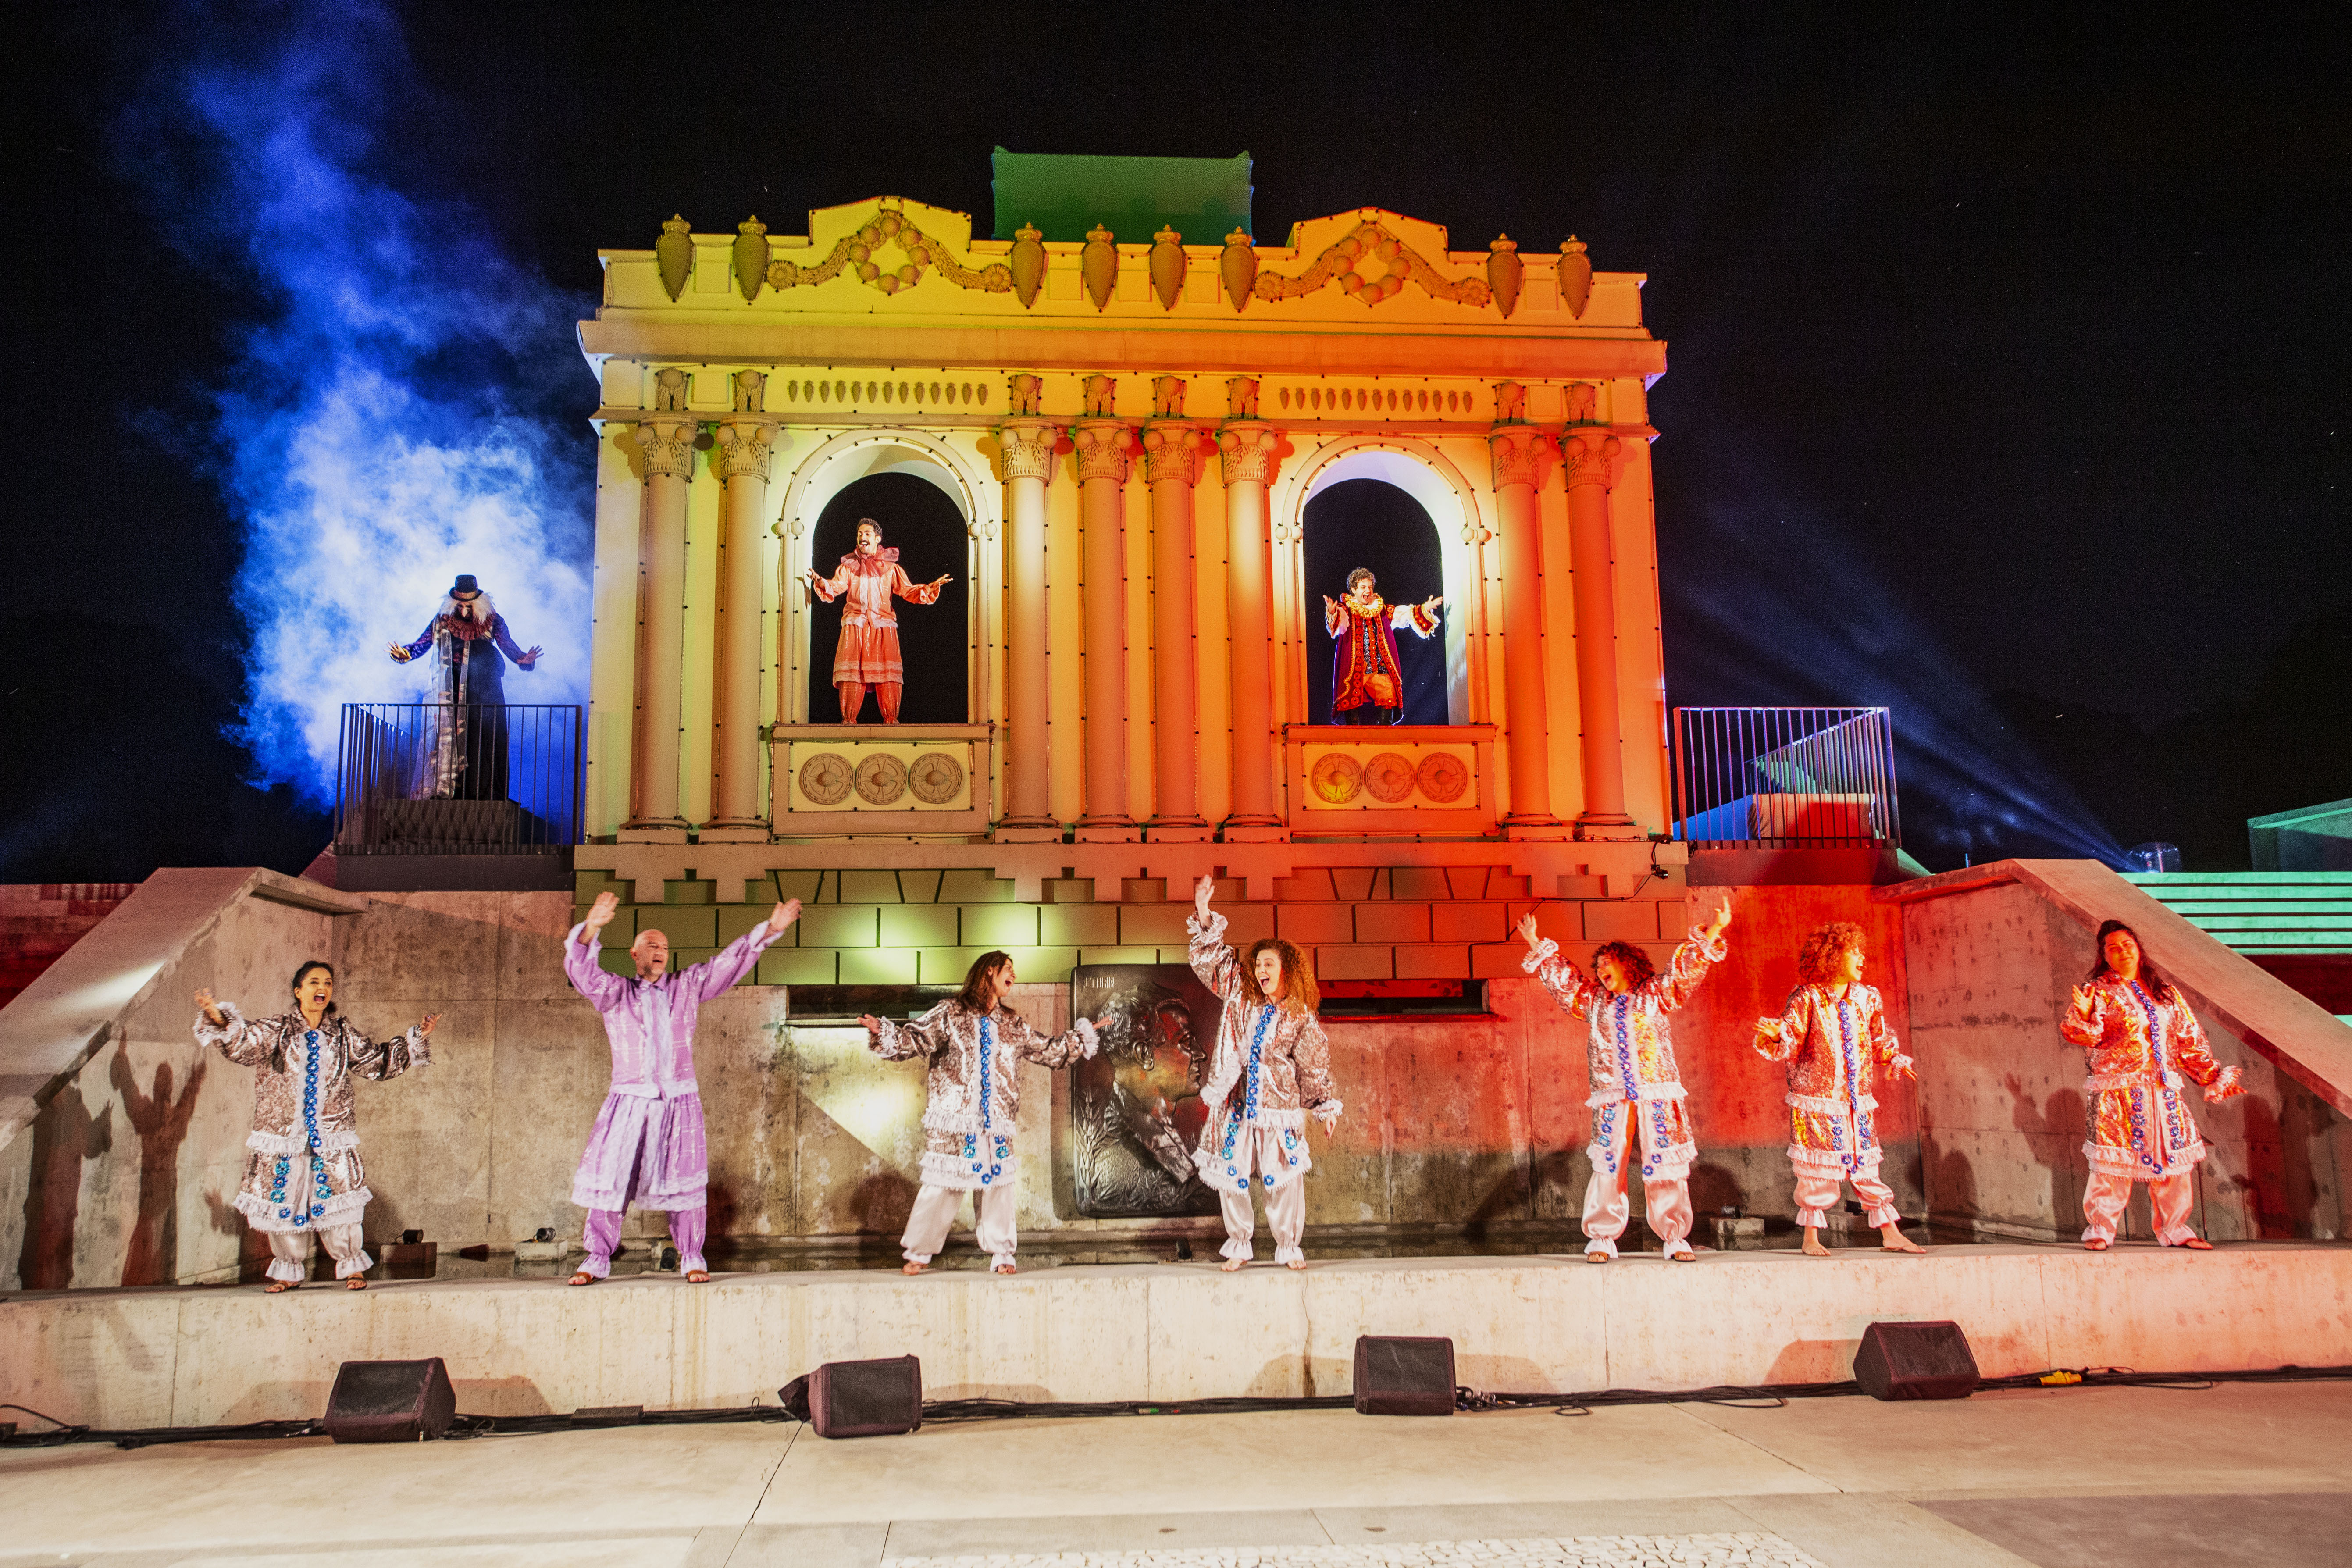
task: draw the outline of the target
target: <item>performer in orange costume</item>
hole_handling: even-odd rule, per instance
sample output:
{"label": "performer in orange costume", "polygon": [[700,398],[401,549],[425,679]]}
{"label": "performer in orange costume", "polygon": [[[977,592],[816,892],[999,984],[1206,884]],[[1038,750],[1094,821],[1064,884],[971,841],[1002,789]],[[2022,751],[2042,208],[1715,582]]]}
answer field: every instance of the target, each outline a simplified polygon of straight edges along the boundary
{"label": "performer in orange costume", "polygon": [[874,687],[884,724],[898,723],[904,676],[891,595],[921,605],[934,605],[950,578],[945,574],[927,584],[915,584],[898,563],[898,551],[881,547],[882,529],[875,520],[862,519],[856,527],[855,552],[845,556],[830,579],[808,571],[809,586],[828,605],[846,593],[849,602],[843,615],[833,669],[833,680],[840,698],[842,723],[857,724],[867,687]]}
{"label": "performer in orange costume", "polygon": [[1416,605],[1391,606],[1377,595],[1374,574],[1360,566],[1349,574],[1346,597],[1339,601],[1324,596],[1327,630],[1339,645],[1334,648],[1331,723],[1350,725],[1396,722],[1402,711],[1402,671],[1393,631],[1408,626],[1424,639],[1435,634],[1443,595],[1433,596]]}
{"label": "performer in orange costume", "polygon": [[2147,963],[2132,928],[2111,919],[2096,933],[2100,953],[2087,984],[2075,988],[2060,1026],[2064,1040],[2089,1052],[2086,1107],[2085,1248],[2103,1251],[2111,1246],[2136,1180],[2148,1183],[2157,1239],[2161,1245],[2209,1249],[2188,1223],[2194,1198],[2191,1173],[2208,1152],[2179,1089],[2183,1076],[2201,1085],[2208,1102],[2217,1103],[2243,1092],[2237,1066],[2220,1067],[2185,997]]}
{"label": "performer in orange costume", "polygon": [[1828,1257],[1818,1233],[1845,1179],[1868,1207],[1868,1222],[1879,1228],[1885,1250],[1916,1253],[1926,1250],[1902,1235],[1893,1192],[1878,1175],[1883,1152],[1875,1133],[1873,1079],[1878,1068],[1915,1079],[1911,1059],[1900,1053],[1877,990],[1860,982],[1865,957],[1862,930],[1842,921],[1821,927],[1806,938],[1798,958],[1799,981],[1780,1017],[1759,1019],[1754,1044],[1767,1060],[1785,1061],[1792,1132],[1789,1152],[1795,1177],[1797,1215],[1806,1256]]}

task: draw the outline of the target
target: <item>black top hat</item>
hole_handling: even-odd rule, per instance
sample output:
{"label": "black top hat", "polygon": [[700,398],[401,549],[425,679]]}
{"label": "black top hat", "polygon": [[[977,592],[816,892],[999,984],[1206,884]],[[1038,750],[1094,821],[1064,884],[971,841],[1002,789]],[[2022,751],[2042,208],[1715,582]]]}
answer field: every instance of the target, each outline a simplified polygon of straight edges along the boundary
{"label": "black top hat", "polygon": [[457,575],[450,591],[451,597],[478,595],[480,591],[475,575],[468,574]]}

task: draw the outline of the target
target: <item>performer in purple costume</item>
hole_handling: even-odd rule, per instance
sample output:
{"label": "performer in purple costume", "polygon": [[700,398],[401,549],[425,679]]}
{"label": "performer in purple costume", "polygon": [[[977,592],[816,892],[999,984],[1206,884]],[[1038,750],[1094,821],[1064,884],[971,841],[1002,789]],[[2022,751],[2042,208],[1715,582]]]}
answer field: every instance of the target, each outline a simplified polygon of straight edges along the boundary
{"label": "performer in purple costume", "polygon": [[587,918],[567,935],[564,951],[565,975],[603,1016],[613,1056],[612,1083],[574,1177],[572,1202],[590,1210],[585,1228],[586,1257],[570,1284],[581,1287],[606,1278],[628,1205],[670,1211],[670,1234],[679,1251],[681,1271],[692,1284],[709,1279],[706,1259],[708,1158],[704,1117],[694,1070],[692,1045],[698,1007],[743,978],[802,911],[798,900],[777,903],[767,921],[708,961],[668,974],[668,941],[656,929],[639,932],[630,948],[636,978],[609,973],[599,965],[600,932],[617,912],[617,897],[600,893]]}

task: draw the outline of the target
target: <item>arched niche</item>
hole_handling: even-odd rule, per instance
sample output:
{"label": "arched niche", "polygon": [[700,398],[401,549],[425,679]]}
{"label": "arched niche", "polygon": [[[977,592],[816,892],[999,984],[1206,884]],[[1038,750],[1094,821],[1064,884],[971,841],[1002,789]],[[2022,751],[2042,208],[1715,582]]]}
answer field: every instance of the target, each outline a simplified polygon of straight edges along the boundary
{"label": "arched niche", "polygon": [[[1350,565],[1370,565],[1380,579],[1379,591],[1393,604],[1427,594],[1418,583],[1396,578],[1369,559],[1340,565],[1331,584],[1318,581],[1306,542],[1307,530],[1323,521],[1317,500],[1336,487],[1369,480],[1399,491],[1412,510],[1393,504],[1366,509],[1401,527],[1423,526],[1434,541],[1415,537],[1407,559],[1432,544],[1445,601],[1440,635],[1417,647],[1412,632],[1400,634],[1400,651],[1408,677],[1406,722],[1467,723],[1473,717],[1468,648],[1475,576],[1471,542],[1481,527],[1468,487],[1441,457],[1370,437],[1362,444],[1340,443],[1312,455],[1301,473],[1291,513],[1291,537],[1298,542],[1299,628],[1307,663],[1303,718],[1328,722],[1331,641],[1323,626],[1321,596],[1339,597]],[[1415,711],[1412,700],[1413,653],[1438,657],[1442,647],[1443,705],[1439,712]]]}
{"label": "arched niche", "polygon": [[[837,722],[837,701],[829,680],[841,606],[819,605],[804,579],[812,567],[829,576],[847,550],[858,517],[874,516],[885,525],[887,544],[899,545],[909,575],[923,583],[944,573],[955,577],[939,605],[925,607],[897,600],[903,657],[913,653],[908,639],[919,617],[933,617],[933,630],[954,628],[954,668],[929,680],[917,675],[917,659],[904,657],[910,674],[901,721],[943,722],[982,721],[991,717],[991,655],[999,637],[988,610],[999,584],[991,543],[1001,533],[1000,520],[969,458],[935,435],[909,429],[866,429],[836,436],[800,460],[786,489],[775,531],[781,538],[778,716],[785,723]],[[873,479],[900,480],[897,489],[915,506],[933,499],[945,501],[962,530],[951,555],[946,528],[915,524],[915,533],[941,536],[915,553],[916,534],[897,538],[892,518],[849,493]],[[923,700],[922,692],[951,694],[944,706]],[[848,519],[833,539],[838,514]],[[865,712],[874,717],[875,701],[869,697]]]}
{"label": "arched niche", "polygon": [[[869,474],[835,491],[809,528],[813,570],[826,577],[853,549],[859,521],[869,518],[882,525],[885,547],[899,552],[899,564],[918,585],[949,575],[936,604],[926,605],[893,597],[901,659],[906,671],[900,720],[910,724],[968,722],[971,651],[969,524],[940,485],[919,471],[894,470]],[[861,715],[841,715],[830,669],[846,600],[808,605],[808,658],[803,694],[811,721],[881,722],[877,693],[867,692]]]}

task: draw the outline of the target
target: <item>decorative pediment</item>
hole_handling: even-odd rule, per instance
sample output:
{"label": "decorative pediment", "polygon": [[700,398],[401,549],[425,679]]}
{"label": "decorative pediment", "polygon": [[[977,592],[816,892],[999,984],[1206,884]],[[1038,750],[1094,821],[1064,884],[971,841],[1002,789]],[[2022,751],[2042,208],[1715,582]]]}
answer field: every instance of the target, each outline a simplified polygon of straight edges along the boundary
{"label": "decorative pediment", "polygon": [[[767,284],[779,290],[822,284],[840,276],[851,276],[886,294],[917,284],[929,268],[963,289],[1011,293],[1014,286],[1012,268],[1002,262],[973,269],[962,264],[948,242],[926,232],[905,209],[883,203],[865,224],[838,238],[822,261],[807,267],[779,257],[768,262]],[[968,219],[962,224],[968,238]]]}
{"label": "decorative pediment", "polygon": [[[1444,229],[1381,215],[1358,223],[1323,247],[1307,268],[1288,277],[1261,265],[1255,272],[1253,297],[1269,301],[1298,298],[1334,283],[1369,308],[1396,295],[1409,280],[1434,299],[1482,309],[1493,296],[1486,279],[1475,276],[1447,278],[1406,236],[1407,226],[1434,235],[1436,253],[1443,255]],[[1320,220],[1294,231],[1294,243],[1330,220]]]}

